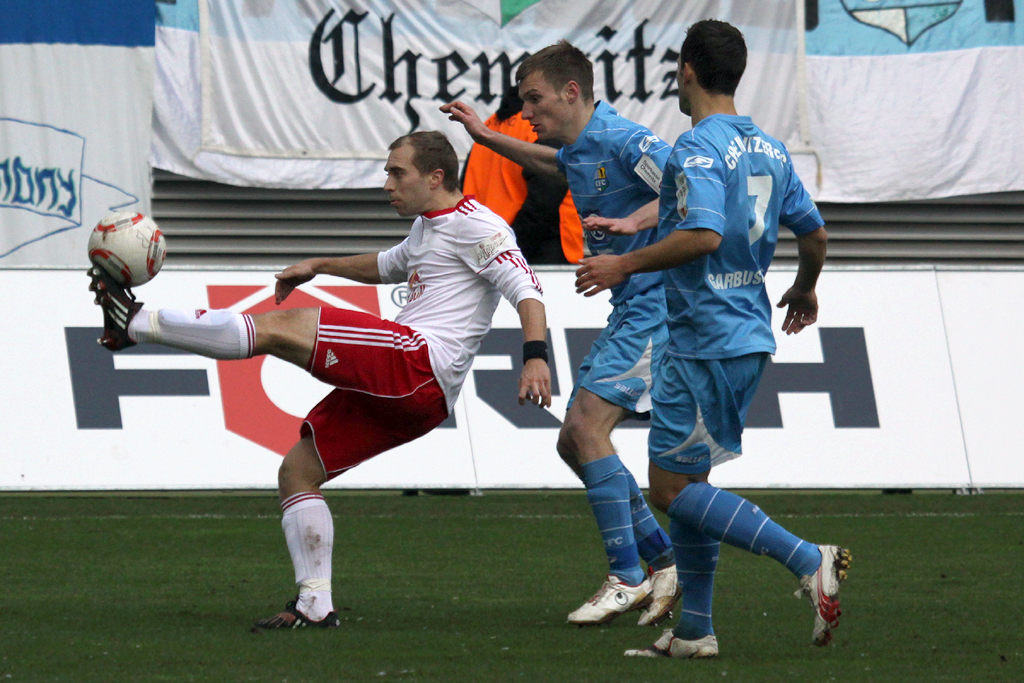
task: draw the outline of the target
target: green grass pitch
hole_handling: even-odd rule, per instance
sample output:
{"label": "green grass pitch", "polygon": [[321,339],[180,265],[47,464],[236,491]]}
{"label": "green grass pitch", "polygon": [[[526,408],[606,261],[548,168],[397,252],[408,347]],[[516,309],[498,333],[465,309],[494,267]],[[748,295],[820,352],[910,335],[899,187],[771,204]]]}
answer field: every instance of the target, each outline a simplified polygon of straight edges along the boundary
{"label": "green grass pitch", "polygon": [[810,646],[811,608],[791,595],[798,582],[775,562],[723,546],[716,583],[715,623],[722,656],[706,661],[624,659],[622,650],[651,644],[661,629],[637,627],[634,613],[603,627],[579,629],[566,625],[565,616],[598,588],[606,565],[583,492],[486,492],[482,497],[402,496],[395,493],[328,493],[336,528],[333,583],[342,626],[339,630],[250,633],[251,622],[278,611],[292,595],[293,579],[273,493],[64,495],[0,494],[0,683],[31,681],[206,681],[315,682],[326,681],[537,682],[697,682],[1024,681],[1024,598],[1024,493],[960,496],[935,492],[894,495],[874,493],[789,493],[760,491],[746,495],[800,537],[849,546],[855,559],[841,595],[844,615],[831,647]]}

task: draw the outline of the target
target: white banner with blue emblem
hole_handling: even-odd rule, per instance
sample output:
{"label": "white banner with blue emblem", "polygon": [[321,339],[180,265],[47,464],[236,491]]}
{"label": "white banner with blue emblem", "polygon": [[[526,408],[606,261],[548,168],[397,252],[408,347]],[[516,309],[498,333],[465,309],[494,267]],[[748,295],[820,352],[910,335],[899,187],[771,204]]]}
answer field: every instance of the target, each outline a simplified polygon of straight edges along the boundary
{"label": "white banner with blue emblem", "polygon": [[4,65],[0,88],[0,267],[87,265],[86,246],[90,229],[109,211],[120,208],[149,212],[151,171],[147,162],[151,137],[155,13],[152,0],[93,0],[87,4],[70,0],[37,0],[5,10],[0,25],[0,64]]}
{"label": "white banner with blue emblem", "polygon": [[1020,113],[1024,107],[1024,18],[1012,0],[813,0],[807,3],[806,40],[809,133],[820,162],[819,174],[805,161],[803,178],[819,201],[868,202],[934,198],[1024,189],[1024,138],[1018,133]]}

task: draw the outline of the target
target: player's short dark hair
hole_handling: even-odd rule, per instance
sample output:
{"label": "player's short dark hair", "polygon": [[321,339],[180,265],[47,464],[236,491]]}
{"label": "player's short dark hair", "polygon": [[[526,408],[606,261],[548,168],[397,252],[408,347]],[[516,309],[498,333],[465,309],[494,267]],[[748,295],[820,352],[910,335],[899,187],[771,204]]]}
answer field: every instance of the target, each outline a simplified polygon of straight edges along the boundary
{"label": "player's short dark hair", "polygon": [[747,57],[747,51],[743,35],[737,28],[725,22],[716,20],[702,20],[689,27],[680,51],[680,64],[690,64],[694,71],[699,85],[705,90],[713,94],[734,95],[739,82],[745,70]]}
{"label": "player's short dark hair", "polygon": [[539,72],[557,91],[573,80],[579,85],[581,94],[585,101],[590,102],[594,101],[594,84],[593,65],[583,52],[564,39],[555,44],[544,48],[525,59],[517,69],[515,80],[519,83],[534,72]]}
{"label": "player's short dark hair", "polygon": [[427,175],[437,170],[444,172],[443,187],[447,192],[455,192],[459,190],[458,161],[456,153],[447,137],[439,131],[418,131],[399,137],[389,145],[390,152],[406,144],[410,145],[414,151],[412,163],[419,173]]}

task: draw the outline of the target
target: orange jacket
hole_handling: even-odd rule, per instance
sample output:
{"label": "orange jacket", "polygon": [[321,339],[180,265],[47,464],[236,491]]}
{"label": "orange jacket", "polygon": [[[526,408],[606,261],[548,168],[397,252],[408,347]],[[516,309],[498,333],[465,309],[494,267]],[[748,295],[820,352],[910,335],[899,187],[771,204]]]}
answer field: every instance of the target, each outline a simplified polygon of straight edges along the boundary
{"label": "orange jacket", "polygon": [[[511,226],[527,197],[527,184],[522,167],[481,145],[473,145],[466,167],[462,193],[474,196],[478,201],[499,215]],[[583,236],[581,223],[570,193],[566,192],[559,209],[561,242],[563,254],[569,263],[576,263],[583,255]],[[500,122],[494,114],[484,123],[488,128],[527,142],[536,142],[537,137],[529,123],[522,118],[520,112]]]}

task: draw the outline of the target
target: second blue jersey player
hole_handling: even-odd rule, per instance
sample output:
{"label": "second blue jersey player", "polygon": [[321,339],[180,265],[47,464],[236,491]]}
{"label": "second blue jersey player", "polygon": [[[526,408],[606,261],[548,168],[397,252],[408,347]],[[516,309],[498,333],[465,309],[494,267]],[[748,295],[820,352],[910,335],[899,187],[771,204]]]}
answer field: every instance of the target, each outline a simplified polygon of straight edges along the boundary
{"label": "second blue jersey player", "polygon": [[720,650],[712,624],[712,590],[721,541],[779,561],[800,580],[799,594],[808,598],[816,613],[812,636],[815,645],[827,645],[840,616],[838,591],[850,559],[848,551],[836,545],[814,545],[792,534],[747,500],[709,484],[712,467],[740,455],[745,417],[770,354],[776,350],[764,277],[774,255],[780,224],[795,233],[800,261],[794,282],[777,304],[788,309],[781,329],[795,334],[816,321],[818,308],[815,286],[825,258],[827,237],[820,215],[797,176],[785,147],[735,111],[734,93],[745,68],[747,52],[743,36],[733,25],[709,19],[692,25],[681,48],[677,73],[681,111],[690,117],[694,128],[680,136],[665,167],[657,243],[624,255],[585,259],[577,281],[578,290],[590,295],[616,285],[635,272],[664,272],[670,340],[655,386],[652,426],[649,438],[651,501],[668,514],[683,596],[679,623],[649,648],[627,651],[627,655],[699,658],[716,656]]}
{"label": "second blue jersey player", "polygon": [[[609,560],[608,578],[594,596],[567,617],[570,623],[581,625],[604,623],[627,611],[645,608],[639,624],[656,623],[668,615],[679,595],[671,543],[649,509],[634,478],[616,454],[609,435],[617,424],[630,417],[648,417],[653,380],[667,341],[665,301],[661,273],[642,273],[627,279],[612,289],[613,309],[607,325],[580,367],[558,442],[558,453],[583,481]],[[648,129],[622,117],[605,102],[595,102],[593,94],[593,66],[581,51],[563,40],[528,57],[518,68],[516,78],[524,105],[522,117],[530,122],[539,138],[563,142],[561,150],[528,143],[488,130],[468,105],[457,101],[440,107],[479,143],[536,172],[565,175],[584,226],[587,251],[591,254],[623,254],[644,247],[654,239],[662,172],[671,148]],[[649,566],[646,578],[640,558]]]}

